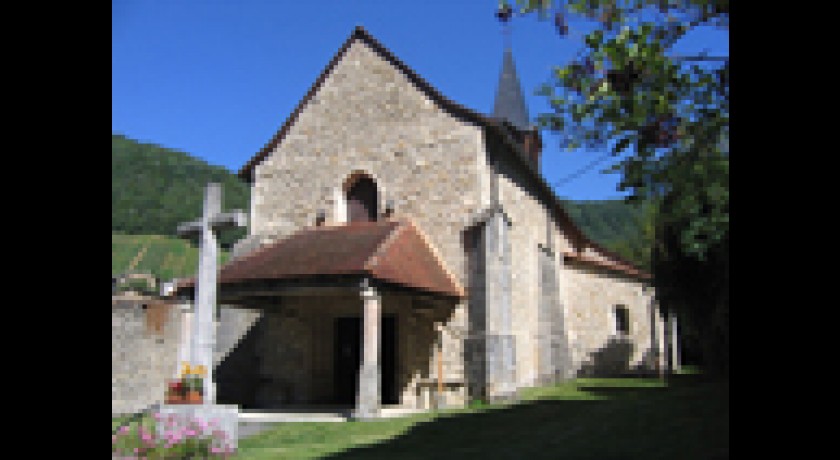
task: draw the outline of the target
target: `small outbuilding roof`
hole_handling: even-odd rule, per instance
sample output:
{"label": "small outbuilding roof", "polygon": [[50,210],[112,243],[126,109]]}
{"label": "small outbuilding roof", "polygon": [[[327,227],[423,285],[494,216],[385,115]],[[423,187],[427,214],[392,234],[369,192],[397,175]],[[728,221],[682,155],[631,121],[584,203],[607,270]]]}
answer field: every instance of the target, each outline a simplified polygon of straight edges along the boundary
{"label": "small outbuilding roof", "polygon": [[[650,274],[636,267],[632,264],[620,261],[615,256],[602,259],[588,256],[580,252],[569,251],[564,253],[564,259],[569,262],[576,263],[606,270],[622,274],[631,278],[639,280],[649,280],[652,278]],[[605,252],[603,249],[599,252]]]}

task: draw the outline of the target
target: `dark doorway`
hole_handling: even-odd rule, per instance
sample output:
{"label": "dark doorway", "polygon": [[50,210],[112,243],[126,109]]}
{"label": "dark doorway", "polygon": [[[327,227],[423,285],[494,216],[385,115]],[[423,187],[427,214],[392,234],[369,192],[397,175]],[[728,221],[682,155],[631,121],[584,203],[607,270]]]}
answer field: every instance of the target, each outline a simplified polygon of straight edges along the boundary
{"label": "dark doorway", "polygon": [[361,362],[361,322],[359,317],[351,317],[347,318],[335,318],[334,379],[334,393],[337,404],[354,404],[358,382],[359,366]]}
{"label": "dark doorway", "polygon": [[373,180],[368,177],[361,177],[353,183],[347,192],[347,201],[349,222],[365,222],[376,221],[377,213],[377,195],[376,186]]}
{"label": "dark doorway", "polygon": [[[358,378],[362,355],[361,343],[362,335],[362,322],[360,317],[343,317],[335,319],[334,328],[335,345],[334,354],[334,387],[335,403],[345,405],[355,405],[358,386]],[[399,404],[399,397],[397,383],[397,334],[395,317],[389,315],[382,317],[380,351],[381,381],[382,404]]]}
{"label": "dark doorway", "polygon": [[382,321],[380,354],[381,364],[381,380],[382,404],[399,404],[399,399],[397,381],[397,334],[395,317],[391,316],[383,316]]}

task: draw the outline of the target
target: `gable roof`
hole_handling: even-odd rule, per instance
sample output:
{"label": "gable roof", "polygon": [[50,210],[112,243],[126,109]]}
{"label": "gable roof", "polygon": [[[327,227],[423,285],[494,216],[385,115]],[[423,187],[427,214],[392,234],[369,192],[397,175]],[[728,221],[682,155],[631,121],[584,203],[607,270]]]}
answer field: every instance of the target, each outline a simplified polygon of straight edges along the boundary
{"label": "gable roof", "polygon": [[565,262],[578,263],[584,265],[618,273],[633,278],[643,280],[647,280],[651,279],[651,275],[639,269],[633,265],[628,263],[619,261],[614,257],[609,257],[609,255],[605,254],[609,259],[603,260],[593,257],[588,256],[580,252],[563,252]]}
{"label": "gable roof", "polygon": [[[249,281],[297,281],[317,278],[356,275],[412,289],[454,298],[464,298],[464,291],[457,279],[447,270],[433,247],[414,224],[406,220],[398,221],[360,222],[344,225],[306,228],[241,258],[230,261],[221,268],[218,279],[222,287]],[[179,285],[179,289],[189,289],[195,284],[193,279]]]}
{"label": "gable roof", "polygon": [[332,71],[354,42],[358,40],[367,45],[382,58],[398,69],[407,77],[409,81],[440,106],[456,117],[481,125],[488,123],[486,117],[445,97],[430,84],[413,70],[400,60],[389,50],[371,35],[361,26],[357,26],[319,75],[313,84],[280,128],[264,147],[241,168],[237,175],[242,179],[250,182],[254,167],[265,159],[282,141],[297,119],[302,110],[324,83]]}
{"label": "gable roof", "polygon": [[238,171],[238,176],[247,182],[252,182],[254,168],[266,158],[283,140],[304,108],[324,83],[332,71],[353,43],[358,40],[367,45],[382,58],[398,69],[415,86],[437,104],[453,116],[481,127],[487,132],[498,136],[512,153],[511,157],[523,167],[528,175],[535,183],[540,194],[558,218],[558,224],[571,239],[577,250],[581,251],[586,247],[591,247],[605,256],[616,261],[621,265],[636,268],[634,265],[592,241],[580,230],[563,208],[562,203],[540,173],[530,161],[528,155],[517,140],[524,132],[509,121],[494,117],[489,117],[448,99],[371,35],[361,26],[357,26],[345,41],[283,124],[269,141]]}

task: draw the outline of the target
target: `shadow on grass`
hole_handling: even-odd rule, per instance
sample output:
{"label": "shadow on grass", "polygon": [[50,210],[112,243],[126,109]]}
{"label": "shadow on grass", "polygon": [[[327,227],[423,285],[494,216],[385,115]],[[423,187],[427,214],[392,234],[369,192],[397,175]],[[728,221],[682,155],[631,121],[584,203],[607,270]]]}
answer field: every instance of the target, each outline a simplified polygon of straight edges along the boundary
{"label": "shadow on grass", "polygon": [[511,406],[483,410],[479,412],[442,414],[433,421],[417,424],[403,434],[380,443],[350,449],[328,457],[334,459],[432,458],[437,459],[490,458],[565,459],[725,459],[729,455],[728,412],[728,381],[710,381],[694,376],[673,376],[665,387],[639,385],[640,379],[628,380],[628,386],[623,385],[621,378],[610,381],[585,380],[577,387],[584,392],[573,397],[590,399],[553,399],[549,393],[538,400],[522,402]]}

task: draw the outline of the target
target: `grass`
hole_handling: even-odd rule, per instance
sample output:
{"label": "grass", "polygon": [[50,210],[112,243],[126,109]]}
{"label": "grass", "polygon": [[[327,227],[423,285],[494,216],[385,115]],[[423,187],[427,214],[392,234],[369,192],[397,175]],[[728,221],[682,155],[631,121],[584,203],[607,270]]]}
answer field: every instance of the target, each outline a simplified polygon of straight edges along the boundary
{"label": "grass", "polygon": [[[197,269],[198,255],[198,247],[191,244],[186,240],[168,236],[156,235],[128,235],[116,233],[112,233],[112,275],[125,272],[133,260],[144,247],[148,247],[132,271],[140,273],[151,273],[159,277],[163,280],[167,280],[177,277],[187,277],[194,276]],[[229,257],[228,251],[220,250],[219,263],[223,264]]]}
{"label": "grass", "polygon": [[723,459],[729,456],[729,411],[728,380],[712,380],[689,370],[671,378],[667,383],[655,378],[599,379],[579,379],[548,387],[524,389],[519,402],[511,405],[490,404],[372,422],[327,423],[294,423],[282,424],[240,442],[237,459],[310,459],[319,458],[342,459],[462,459],[466,458],[509,459]]}

